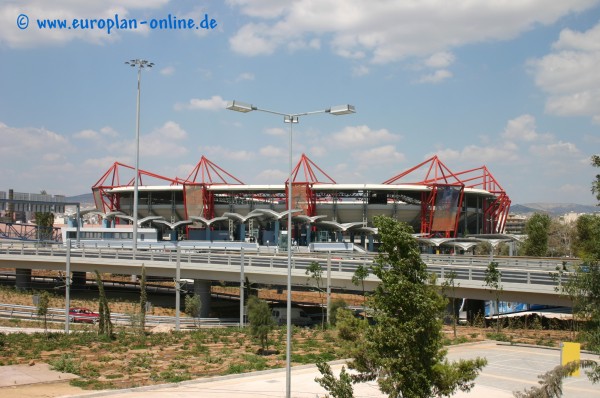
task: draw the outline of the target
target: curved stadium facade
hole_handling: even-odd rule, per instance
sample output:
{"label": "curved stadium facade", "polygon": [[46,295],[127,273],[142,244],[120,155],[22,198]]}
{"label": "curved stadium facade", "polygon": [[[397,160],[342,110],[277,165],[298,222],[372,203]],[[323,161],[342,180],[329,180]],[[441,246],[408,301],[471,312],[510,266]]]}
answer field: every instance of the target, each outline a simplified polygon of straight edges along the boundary
{"label": "curved stadium facade", "polygon": [[[420,236],[454,238],[477,234],[503,234],[510,203],[508,195],[485,166],[454,173],[435,156],[378,184],[338,184],[303,153],[292,174],[292,206],[293,220],[292,237],[300,246],[316,241],[345,241],[376,234],[373,222],[375,216],[384,215],[409,223]],[[176,228],[180,236],[188,239],[255,240],[262,244],[269,242],[276,243],[286,223],[280,221],[287,217],[288,199],[287,181],[278,185],[247,185],[203,156],[186,179],[165,177],[143,170],[138,170],[138,220],[146,219],[165,234]],[[116,214],[132,215],[135,168],[117,162],[112,165],[92,188],[96,209],[107,215]]]}

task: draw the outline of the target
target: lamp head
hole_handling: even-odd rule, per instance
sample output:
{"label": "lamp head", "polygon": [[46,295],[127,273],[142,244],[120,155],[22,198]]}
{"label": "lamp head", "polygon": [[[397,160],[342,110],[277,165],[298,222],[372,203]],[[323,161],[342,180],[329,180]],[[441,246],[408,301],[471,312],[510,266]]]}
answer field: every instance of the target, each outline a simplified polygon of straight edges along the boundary
{"label": "lamp head", "polygon": [[226,109],[235,111],[245,113],[252,111],[256,109],[253,105],[233,100],[234,101],[229,101],[226,107]]}
{"label": "lamp head", "polygon": [[341,115],[352,114],[356,112],[355,107],[352,105],[347,104],[345,105],[340,105],[331,107],[328,112],[329,113],[333,115]]}

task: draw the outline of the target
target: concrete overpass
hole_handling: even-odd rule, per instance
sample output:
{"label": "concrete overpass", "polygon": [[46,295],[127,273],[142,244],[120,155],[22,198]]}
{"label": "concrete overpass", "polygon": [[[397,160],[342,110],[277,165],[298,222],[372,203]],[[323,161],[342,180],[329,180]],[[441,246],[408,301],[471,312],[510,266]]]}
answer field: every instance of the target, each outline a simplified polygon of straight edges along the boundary
{"label": "concrete overpass", "polygon": [[[179,263],[180,278],[201,281],[214,281],[239,282],[242,260],[240,252],[182,250],[179,254],[176,250],[159,250],[139,251],[135,254],[129,249],[84,248],[78,249],[72,248],[70,255],[70,268],[72,272],[94,272],[139,275],[143,263],[145,267],[147,275],[174,278]],[[557,291],[558,283],[550,274],[556,274],[556,267],[563,264],[563,259],[548,259],[513,257],[494,258],[502,274],[501,283],[503,290],[500,300],[570,307],[571,302]],[[491,301],[495,297],[484,282],[485,270],[490,261],[489,257],[466,256],[422,255],[429,270],[437,275],[438,283],[442,283],[451,271],[455,271],[456,297]],[[292,286],[310,287],[316,283],[306,275],[306,268],[315,260],[324,268],[323,281],[329,280],[330,289],[357,291],[361,289],[351,283],[352,276],[359,265],[370,266],[373,260],[372,256],[341,258],[336,255],[320,256],[312,253],[308,255],[293,255],[292,260]],[[23,244],[4,244],[0,244],[0,267],[24,270],[66,270],[66,248],[61,246],[39,247]],[[255,253],[243,253],[244,273],[251,283],[285,286],[287,278],[287,256],[282,255]],[[372,292],[379,283],[379,279],[371,274],[365,281],[365,289]]]}

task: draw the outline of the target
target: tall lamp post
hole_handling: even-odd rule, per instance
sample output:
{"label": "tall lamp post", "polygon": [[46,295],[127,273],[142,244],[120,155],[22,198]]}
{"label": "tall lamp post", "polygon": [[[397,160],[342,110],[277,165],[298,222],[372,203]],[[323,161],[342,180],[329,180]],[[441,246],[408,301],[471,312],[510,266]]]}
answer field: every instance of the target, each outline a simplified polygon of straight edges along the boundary
{"label": "tall lamp post", "polygon": [[328,113],[334,115],[343,115],[355,113],[355,107],[351,105],[345,105],[335,106],[327,109],[309,112],[289,114],[259,108],[253,105],[236,101],[229,101],[225,109],[246,113],[253,111],[260,111],[285,117],[284,118],[284,123],[290,123],[289,138],[289,160],[288,193],[287,208],[288,212],[287,227],[287,315],[286,358],[286,397],[291,398],[291,333],[292,329],[291,318],[291,256],[292,242],[291,238],[292,228],[292,148],[293,124],[299,122],[299,117],[302,116],[323,113]]}
{"label": "tall lamp post", "polygon": [[138,190],[139,156],[140,126],[140,103],[141,81],[141,71],[145,68],[150,68],[154,66],[154,63],[148,61],[143,59],[133,59],[124,63],[134,68],[138,67],[137,80],[137,92],[136,115],[136,142],[134,187],[133,210],[133,233],[132,240],[134,257],[137,250],[138,210]]}

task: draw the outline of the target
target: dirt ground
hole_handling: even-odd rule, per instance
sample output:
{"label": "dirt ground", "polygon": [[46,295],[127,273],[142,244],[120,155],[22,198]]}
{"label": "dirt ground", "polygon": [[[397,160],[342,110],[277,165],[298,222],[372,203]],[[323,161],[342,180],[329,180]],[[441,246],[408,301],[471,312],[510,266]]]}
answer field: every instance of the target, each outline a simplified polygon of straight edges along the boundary
{"label": "dirt ground", "polygon": [[[143,347],[135,353],[134,358],[121,357],[118,353],[102,353],[86,349],[82,350],[89,354],[85,362],[91,365],[101,365],[97,359],[104,356],[106,362],[110,356],[114,374],[107,374],[100,377],[98,381],[111,381],[116,388],[124,388],[133,385],[155,384],[144,374],[145,369],[139,368],[136,373],[120,378],[111,378],[119,373],[117,368],[127,366],[133,359],[154,358],[153,363],[162,362],[159,371],[173,370],[173,363],[177,364],[184,359],[178,357],[182,349],[189,349],[178,344],[162,347]],[[560,341],[570,341],[570,332],[558,330],[543,330],[539,328],[519,329],[503,328],[500,336],[494,337],[495,329],[466,326],[459,326],[457,330],[458,342],[478,341],[490,338],[496,338],[515,343],[533,344],[557,347]],[[0,388],[0,395],[4,398],[21,397],[25,396],[35,398],[82,394],[89,391],[70,385],[68,381],[56,381],[58,382],[13,386]],[[210,345],[207,358],[215,358],[225,352],[231,357],[240,354],[254,350],[249,342],[241,341],[235,336],[229,341],[219,340]],[[8,289],[0,289],[0,302],[27,305],[31,305],[31,295],[20,294]],[[211,365],[197,363],[189,366],[201,368],[205,376],[219,374],[219,368],[229,366],[227,358],[222,363]],[[323,298],[312,292],[294,292],[294,301],[308,303],[320,303]],[[110,302],[111,311],[125,313],[135,311],[136,302]],[[259,294],[260,298],[285,301],[287,293],[270,290],[263,290]],[[331,299],[342,298],[349,305],[357,306],[362,304],[362,297],[355,295],[336,295]],[[239,288],[213,287],[213,293],[228,295],[239,295]],[[72,306],[82,306],[97,309],[97,300],[74,299]],[[153,315],[174,315],[174,308],[154,307]],[[54,296],[49,306],[59,308],[64,306],[64,297]],[[274,356],[267,366],[285,366],[280,357]],[[451,326],[444,326],[444,332],[449,340],[453,340],[453,331]],[[195,369],[190,368],[190,373],[197,374]],[[48,358],[53,352],[45,353]]]}

